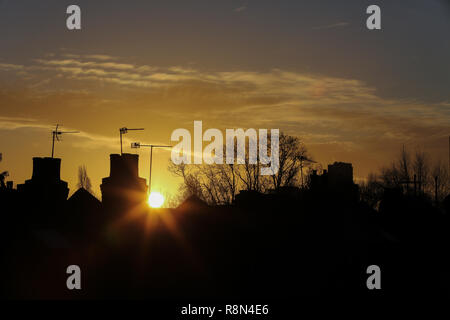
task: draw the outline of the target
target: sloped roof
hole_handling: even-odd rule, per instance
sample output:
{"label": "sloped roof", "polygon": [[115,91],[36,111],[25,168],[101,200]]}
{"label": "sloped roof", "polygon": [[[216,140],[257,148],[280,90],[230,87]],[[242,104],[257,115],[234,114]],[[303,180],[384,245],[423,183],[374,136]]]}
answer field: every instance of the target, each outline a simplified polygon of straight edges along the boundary
{"label": "sloped roof", "polygon": [[91,206],[100,206],[101,202],[93,195],[85,189],[83,188],[79,188],[68,200],[69,203],[73,205],[74,204],[81,204]]}

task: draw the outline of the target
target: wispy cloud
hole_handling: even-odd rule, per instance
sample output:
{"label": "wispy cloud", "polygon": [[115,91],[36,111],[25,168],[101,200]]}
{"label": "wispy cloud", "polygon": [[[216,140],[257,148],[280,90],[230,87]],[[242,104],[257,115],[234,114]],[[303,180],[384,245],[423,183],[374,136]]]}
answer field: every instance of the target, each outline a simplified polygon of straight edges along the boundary
{"label": "wispy cloud", "polygon": [[[0,64],[0,69],[13,73],[25,72],[33,76],[30,81],[36,87],[52,87],[48,80],[58,81],[64,79],[75,85],[88,87],[91,82],[114,86],[113,91],[122,90],[121,99],[141,112],[146,112],[152,104],[156,111],[163,110],[164,116],[188,122],[195,118],[210,120],[224,127],[246,126],[251,127],[280,127],[292,134],[302,135],[312,143],[329,144],[343,144],[348,148],[383,139],[392,143],[440,138],[447,135],[450,124],[450,109],[447,102],[428,104],[419,101],[382,98],[378,95],[376,89],[357,79],[349,79],[275,69],[263,72],[249,71],[204,71],[184,66],[160,67],[129,63],[113,57],[109,60],[81,57],[36,59],[29,66],[6,63]],[[77,93],[77,100],[72,97],[56,97],[53,103],[70,103],[74,110],[88,99],[90,106],[101,105],[102,96],[86,97]],[[21,105],[31,105],[36,99],[30,99]],[[45,104],[50,98],[40,99]],[[125,89],[133,89],[130,94]],[[51,75],[58,75],[57,79]]]}
{"label": "wispy cloud", "polygon": [[0,63],[0,70],[7,71],[13,70],[16,71],[20,70],[24,70],[26,68],[22,65],[14,64],[3,63]]}
{"label": "wispy cloud", "polygon": [[238,7],[233,10],[236,12],[242,12],[246,10],[247,8],[247,6],[245,5]]}
{"label": "wispy cloud", "polygon": [[109,55],[97,54],[93,54],[91,55],[85,55],[84,57],[88,59],[92,59],[104,61],[111,60],[116,60],[116,58]]}
{"label": "wispy cloud", "polygon": [[340,22],[336,23],[327,25],[318,26],[311,28],[314,30],[321,30],[337,28],[344,27],[350,25],[350,23],[346,22]]}
{"label": "wispy cloud", "polygon": [[[117,144],[117,138],[94,134],[84,131],[78,131],[78,133],[72,137],[75,141],[73,144],[74,147],[89,149],[104,148],[110,149]],[[54,126],[50,124],[41,122],[36,119],[29,118],[13,117],[0,117],[0,130],[30,130],[49,131],[53,130]],[[69,131],[73,131],[77,129],[70,128],[64,128]],[[125,143],[131,143],[131,141],[125,139]],[[77,141],[82,140],[81,142],[77,142]]]}
{"label": "wispy cloud", "polygon": [[133,69],[136,67],[131,64],[118,63],[112,62],[102,62],[90,61],[86,62],[73,59],[53,60],[47,60],[37,59],[36,62],[46,65],[63,66],[72,66],[88,68],[102,68],[109,69],[128,70]]}

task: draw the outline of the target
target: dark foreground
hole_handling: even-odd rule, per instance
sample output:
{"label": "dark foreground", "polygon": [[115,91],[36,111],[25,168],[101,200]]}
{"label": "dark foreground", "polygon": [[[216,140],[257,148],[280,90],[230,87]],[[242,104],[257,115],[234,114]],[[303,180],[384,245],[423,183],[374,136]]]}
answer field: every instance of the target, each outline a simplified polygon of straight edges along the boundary
{"label": "dark foreground", "polygon": [[[36,203],[20,203],[2,213],[2,243],[4,248],[2,297],[8,299],[156,299],[188,300],[271,301],[339,297],[339,299],[369,297],[448,297],[450,282],[448,251],[450,242],[448,213],[433,206],[426,199],[398,194],[386,194],[377,212],[360,202],[338,193],[318,193],[307,191],[295,194],[262,195],[251,194],[234,206],[210,207],[192,197],[176,209],[148,209],[144,206],[135,206],[121,212],[110,212],[81,192],[80,199],[66,202],[63,206],[42,211]],[[372,264],[381,268],[381,290],[369,290],[366,285],[367,269]],[[81,270],[81,290],[68,290],[66,283],[69,276],[66,272],[69,265],[78,265]]]}

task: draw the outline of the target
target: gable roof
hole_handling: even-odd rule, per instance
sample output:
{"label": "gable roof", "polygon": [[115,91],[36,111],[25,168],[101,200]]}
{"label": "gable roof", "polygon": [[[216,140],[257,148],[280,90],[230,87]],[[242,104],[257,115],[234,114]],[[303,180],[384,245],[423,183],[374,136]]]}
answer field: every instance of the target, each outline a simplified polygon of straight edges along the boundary
{"label": "gable roof", "polygon": [[79,188],[68,200],[69,204],[74,205],[79,205],[79,204],[91,206],[95,207],[100,206],[101,206],[101,202],[93,195],[90,192],[83,188]]}

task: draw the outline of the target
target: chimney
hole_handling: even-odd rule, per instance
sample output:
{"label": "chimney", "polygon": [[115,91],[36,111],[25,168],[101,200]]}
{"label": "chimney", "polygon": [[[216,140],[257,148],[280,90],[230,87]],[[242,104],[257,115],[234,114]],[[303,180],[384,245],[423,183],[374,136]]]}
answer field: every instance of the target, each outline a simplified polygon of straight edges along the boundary
{"label": "chimney", "polygon": [[57,158],[42,158],[34,157],[33,160],[33,167],[32,180],[47,181],[60,181],[60,175],[61,159]]}
{"label": "chimney", "polygon": [[138,178],[138,164],[139,156],[135,154],[129,154],[125,153],[121,155],[117,154],[110,154],[110,178]]}
{"label": "chimney", "polygon": [[[102,195],[102,201],[104,206],[108,212],[115,213],[125,212],[131,207],[137,204],[144,203],[147,199],[147,189],[146,180],[138,176],[138,164],[139,156],[136,154],[131,154],[123,153],[122,155],[118,154],[110,154],[110,176],[102,179],[102,183],[100,187]],[[131,197],[128,191],[133,191]]]}

